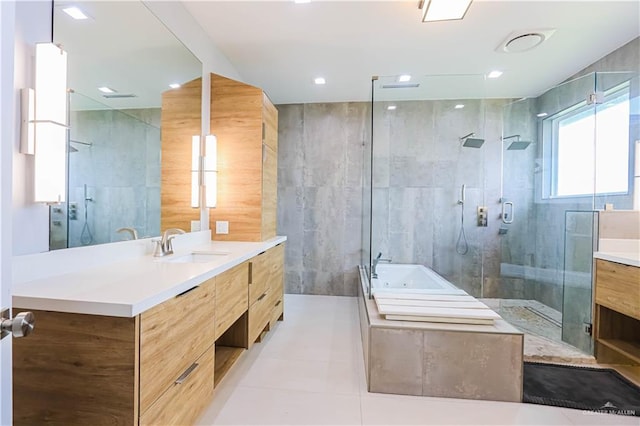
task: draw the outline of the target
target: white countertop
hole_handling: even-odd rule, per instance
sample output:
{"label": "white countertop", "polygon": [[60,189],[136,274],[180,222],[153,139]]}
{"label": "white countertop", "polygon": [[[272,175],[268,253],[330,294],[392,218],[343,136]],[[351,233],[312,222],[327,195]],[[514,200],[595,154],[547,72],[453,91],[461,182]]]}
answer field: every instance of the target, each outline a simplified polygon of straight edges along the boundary
{"label": "white countertop", "polygon": [[[199,245],[178,250],[173,255],[158,258],[148,255],[89,268],[74,272],[42,278],[20,284],[13,289],[13,306],[20,308],[123,317],[133,317],[237,265],[286,240],[286,237],[277,237],[264,242],[230,242],[212,241]],[[195,251],[205,251],[228,252],[229,254],[205,263],[172,263],[168,261]]]}
{"label": "white countertop", "polygon": [[606,252],[600,251],[593,254],[594,258],[600,259],[623,264],[631,266],[640,267],[640,253],[636,252]]}
{"label": "white countertop", "polygon": [[600,259],[623,264],[631,266],[640,267],[640,240],[636,239],[607,239],[601,238],[599,241],[599,250],[593,254],[594,258]]}

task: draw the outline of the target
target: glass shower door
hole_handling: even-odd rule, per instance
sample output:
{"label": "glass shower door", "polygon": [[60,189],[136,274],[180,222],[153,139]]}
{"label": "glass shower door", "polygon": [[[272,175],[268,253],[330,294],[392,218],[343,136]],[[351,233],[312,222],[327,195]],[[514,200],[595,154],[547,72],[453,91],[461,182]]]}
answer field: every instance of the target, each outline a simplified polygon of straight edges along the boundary
{"label": "glass shower door", "polygon": [[595,74],[590,74],[552,88],[536,98],[524,99],[507,105],[504,110],[500,215],[501,256],[499,288],[492,296],[501,298],[503,317],[523,330],[556,342],[564,341],[587,353],[592,351],[588,329],[591,318],[591,268],[593,236],[595,130],[593,123],[587,126],[588,117],[593,116],[596,105],[589,100],[595,89]]}

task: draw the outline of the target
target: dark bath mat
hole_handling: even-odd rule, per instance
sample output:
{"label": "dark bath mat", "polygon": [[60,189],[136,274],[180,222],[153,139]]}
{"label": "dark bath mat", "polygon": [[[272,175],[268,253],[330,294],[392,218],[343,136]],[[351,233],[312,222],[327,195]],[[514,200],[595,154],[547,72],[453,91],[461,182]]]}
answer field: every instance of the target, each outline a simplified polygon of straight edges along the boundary
{"label": "dark bath mat", "polygon": [[626,379],[614,370],[595,368],[524,362],[524,387],[523,402],[593,411],[604,412],[621,415],[640,416],[640,388]]}

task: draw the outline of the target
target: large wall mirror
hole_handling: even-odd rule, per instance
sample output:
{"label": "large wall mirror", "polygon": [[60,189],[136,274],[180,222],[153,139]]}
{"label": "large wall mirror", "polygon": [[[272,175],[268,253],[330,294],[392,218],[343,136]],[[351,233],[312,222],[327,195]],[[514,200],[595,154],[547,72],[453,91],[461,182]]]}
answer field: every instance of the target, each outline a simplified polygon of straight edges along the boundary
{"label": "large wall mirror", "polygon": [[[68,170],[68,190],[67,203],[51,206],[49,244],[51,250],[112,242],[132,238],[132,232],[116,232],[121,228],[135,228],[139,237],[160,235],[160,121],[162,92],[201,76],[201,63],[140,1],[85,1],[79,2],[55,1],[54,6],[54,42],[61,45],[68,53],[69,112]],[[71,15],[78,12],[69,7],[77,7],[87,19],[77,19]]]}

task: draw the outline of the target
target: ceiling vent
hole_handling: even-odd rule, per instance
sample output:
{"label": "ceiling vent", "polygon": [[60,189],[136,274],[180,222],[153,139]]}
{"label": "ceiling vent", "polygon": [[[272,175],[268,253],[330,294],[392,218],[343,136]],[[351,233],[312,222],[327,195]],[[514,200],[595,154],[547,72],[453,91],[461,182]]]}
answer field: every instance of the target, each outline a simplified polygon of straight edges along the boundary
{"label": "ceiling vent", "polygon": [[529,30],[515,31],[510,34],[496,50],[501,52],[510,53],[517,53],[529,51],[535,48],[550,38],[554,33],[556,29],[538,29],[536,30]]}

